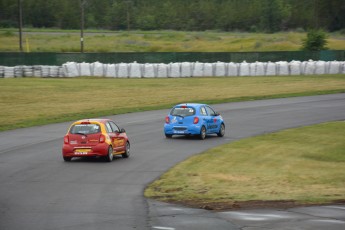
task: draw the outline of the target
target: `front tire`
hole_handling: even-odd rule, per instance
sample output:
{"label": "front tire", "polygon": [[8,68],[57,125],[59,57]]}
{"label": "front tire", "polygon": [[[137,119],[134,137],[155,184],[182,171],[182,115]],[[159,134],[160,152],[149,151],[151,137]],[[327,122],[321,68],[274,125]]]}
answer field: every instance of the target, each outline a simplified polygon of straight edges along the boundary
{"label": "front tire", "polygon": [[165,134],[166,138],[172,138],[172,134]]}
{"label": "front tire", "polygon": [[205,126],[202,126],[199,137],[202,141],[203,140],[206,138],[206,130]]}
{"label": "front tire", "polygon": [[124,158],[128,158],[130,155],[130,143],[128,142],[127,141],[126,146],[125,153],[122,154],[123,159]]}
{"label": "front tire", "polygon": [[109,146],[108,151],[108,153],[106,157],[105,158],[107,162],[111,162],[113,159],[113,150],[112,146]]}
{"label": "front tire", "polygon": [[220,129],[218,133],[217,132],[218,137],[223,137],[225,134],[225,126],[222,122]]}

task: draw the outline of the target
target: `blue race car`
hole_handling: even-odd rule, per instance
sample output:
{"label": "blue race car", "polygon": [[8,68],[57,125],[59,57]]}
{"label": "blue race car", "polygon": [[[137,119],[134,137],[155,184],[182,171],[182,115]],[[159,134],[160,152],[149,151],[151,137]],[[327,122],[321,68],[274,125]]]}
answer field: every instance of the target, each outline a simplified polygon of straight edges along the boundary
{"label": "blue race car", "polygon": [[180,104],[173,107],[169,114],[165,119],[164,132],[166,137],[170,138],[174,135],[197,135],[200,139],[204,140],[207,134],[216,134],[220,137],[223,137],[225,133],[225,126],[223,118],[208,105],[204,104],[189,103],[187,104]]}

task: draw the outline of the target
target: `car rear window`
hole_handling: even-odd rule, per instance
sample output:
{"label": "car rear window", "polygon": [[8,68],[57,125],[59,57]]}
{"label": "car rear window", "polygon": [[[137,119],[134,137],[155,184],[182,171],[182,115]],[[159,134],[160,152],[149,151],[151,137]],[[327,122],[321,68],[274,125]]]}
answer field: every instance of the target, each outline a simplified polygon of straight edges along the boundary
{"label": "car rear window", "polygon": [[195,115],[195,109],[191,107],[177,107],[173,108],[170,114],[173,116],[182,116],[184,117],[191,116]]}
{"label": "car rear window", "polygon": [[70,133],[73,134],[92,134],[99,133],[100,131],[100,126],[97,124],[77,124],[73,126],[72,126],[70,130]]}

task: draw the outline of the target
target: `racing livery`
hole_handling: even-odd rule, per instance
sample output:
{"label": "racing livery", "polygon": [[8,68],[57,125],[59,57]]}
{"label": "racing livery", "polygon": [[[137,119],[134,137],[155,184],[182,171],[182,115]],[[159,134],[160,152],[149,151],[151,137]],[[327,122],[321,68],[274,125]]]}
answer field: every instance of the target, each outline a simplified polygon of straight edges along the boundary
{"label": "racing livery", "polygon": [[74,157],[104,157],[109,162],[113,161],[113,155],[120,155],[124,158],[128,158],[130,154],[130,143],[128,138],[124,129],[120,129],[115,123],[115,122],[109,119],[85,119],[74,122],[70,127],[67,133],[64,137],[64,141],[62,149],[62,153],[64,161],[70,161]]}
{"label": "racing livery", "polygon": [[164,129],[165,137],[170,138],[174,135],[198,135],[200,139],[205,139],[207,134],[216,134],[220,137],[223,137],[225,134],[225,126],[224,121],[221,115],[213,110],[209,105],[203,104],[191,103],[186,104],[180,104],[173,107],[168,115],[165,119]]}

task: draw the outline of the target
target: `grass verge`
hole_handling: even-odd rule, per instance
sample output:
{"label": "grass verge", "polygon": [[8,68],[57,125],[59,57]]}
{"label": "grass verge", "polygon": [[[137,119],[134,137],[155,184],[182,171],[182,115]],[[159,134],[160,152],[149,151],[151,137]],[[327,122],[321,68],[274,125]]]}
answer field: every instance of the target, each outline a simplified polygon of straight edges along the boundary
{"label": "grass verge", "polygon": [[[200,32],[170,31],[108,31],[86,30],[84,36],[84,51],[87,52],[189,52],[246,52],[250,51],[254,52],[271,51],[296,51],[301,49],[302,45],[302,39],[306,38],[306,33],[290,32],[281,32],[272,34],[256,33],[223,32],[209,31]],[[25,50],[27,46],[31,52],[80,52],[80,35],[78,31],[74,30],[54,30],[48,29],[34,30],[25,28],[24,31]],[[5,52],[14,52],[18,51],[18,41],[17,30],[11,29],[0,29],[0,51]],[[330,33],[327,40],[329,49],[334,50],[345,50],[345,41],[340,33]]]}
{"label": "grass verge", "polygon": [[260,77],[195,78],[163,79],[129,79],[83,78],[66,79],[50,78],[26,78],[0,79],[0,131],[79,119],[159,109],[168,108],[175,104],[185,102],[200,102],[212,104],[217,103],[275,98],[317,95],[322,94],[345,93],[345,75],[323,75],[321,76],[294,76]]}
{"label": "grass verge", "polygon": [[339,121],[282,131],[246,139],[238,141],[211,149],[201,154],[192,157],[174,167],[146,188],[145,195],[146,197],[193,206],[193,207],[213,209],[228,209],[251,206],[251,204],[255,206],[294,205],[317,204],[330,203],[338,200],[345,200],[345,176],[343,172],[345,165],[345,121]]}

